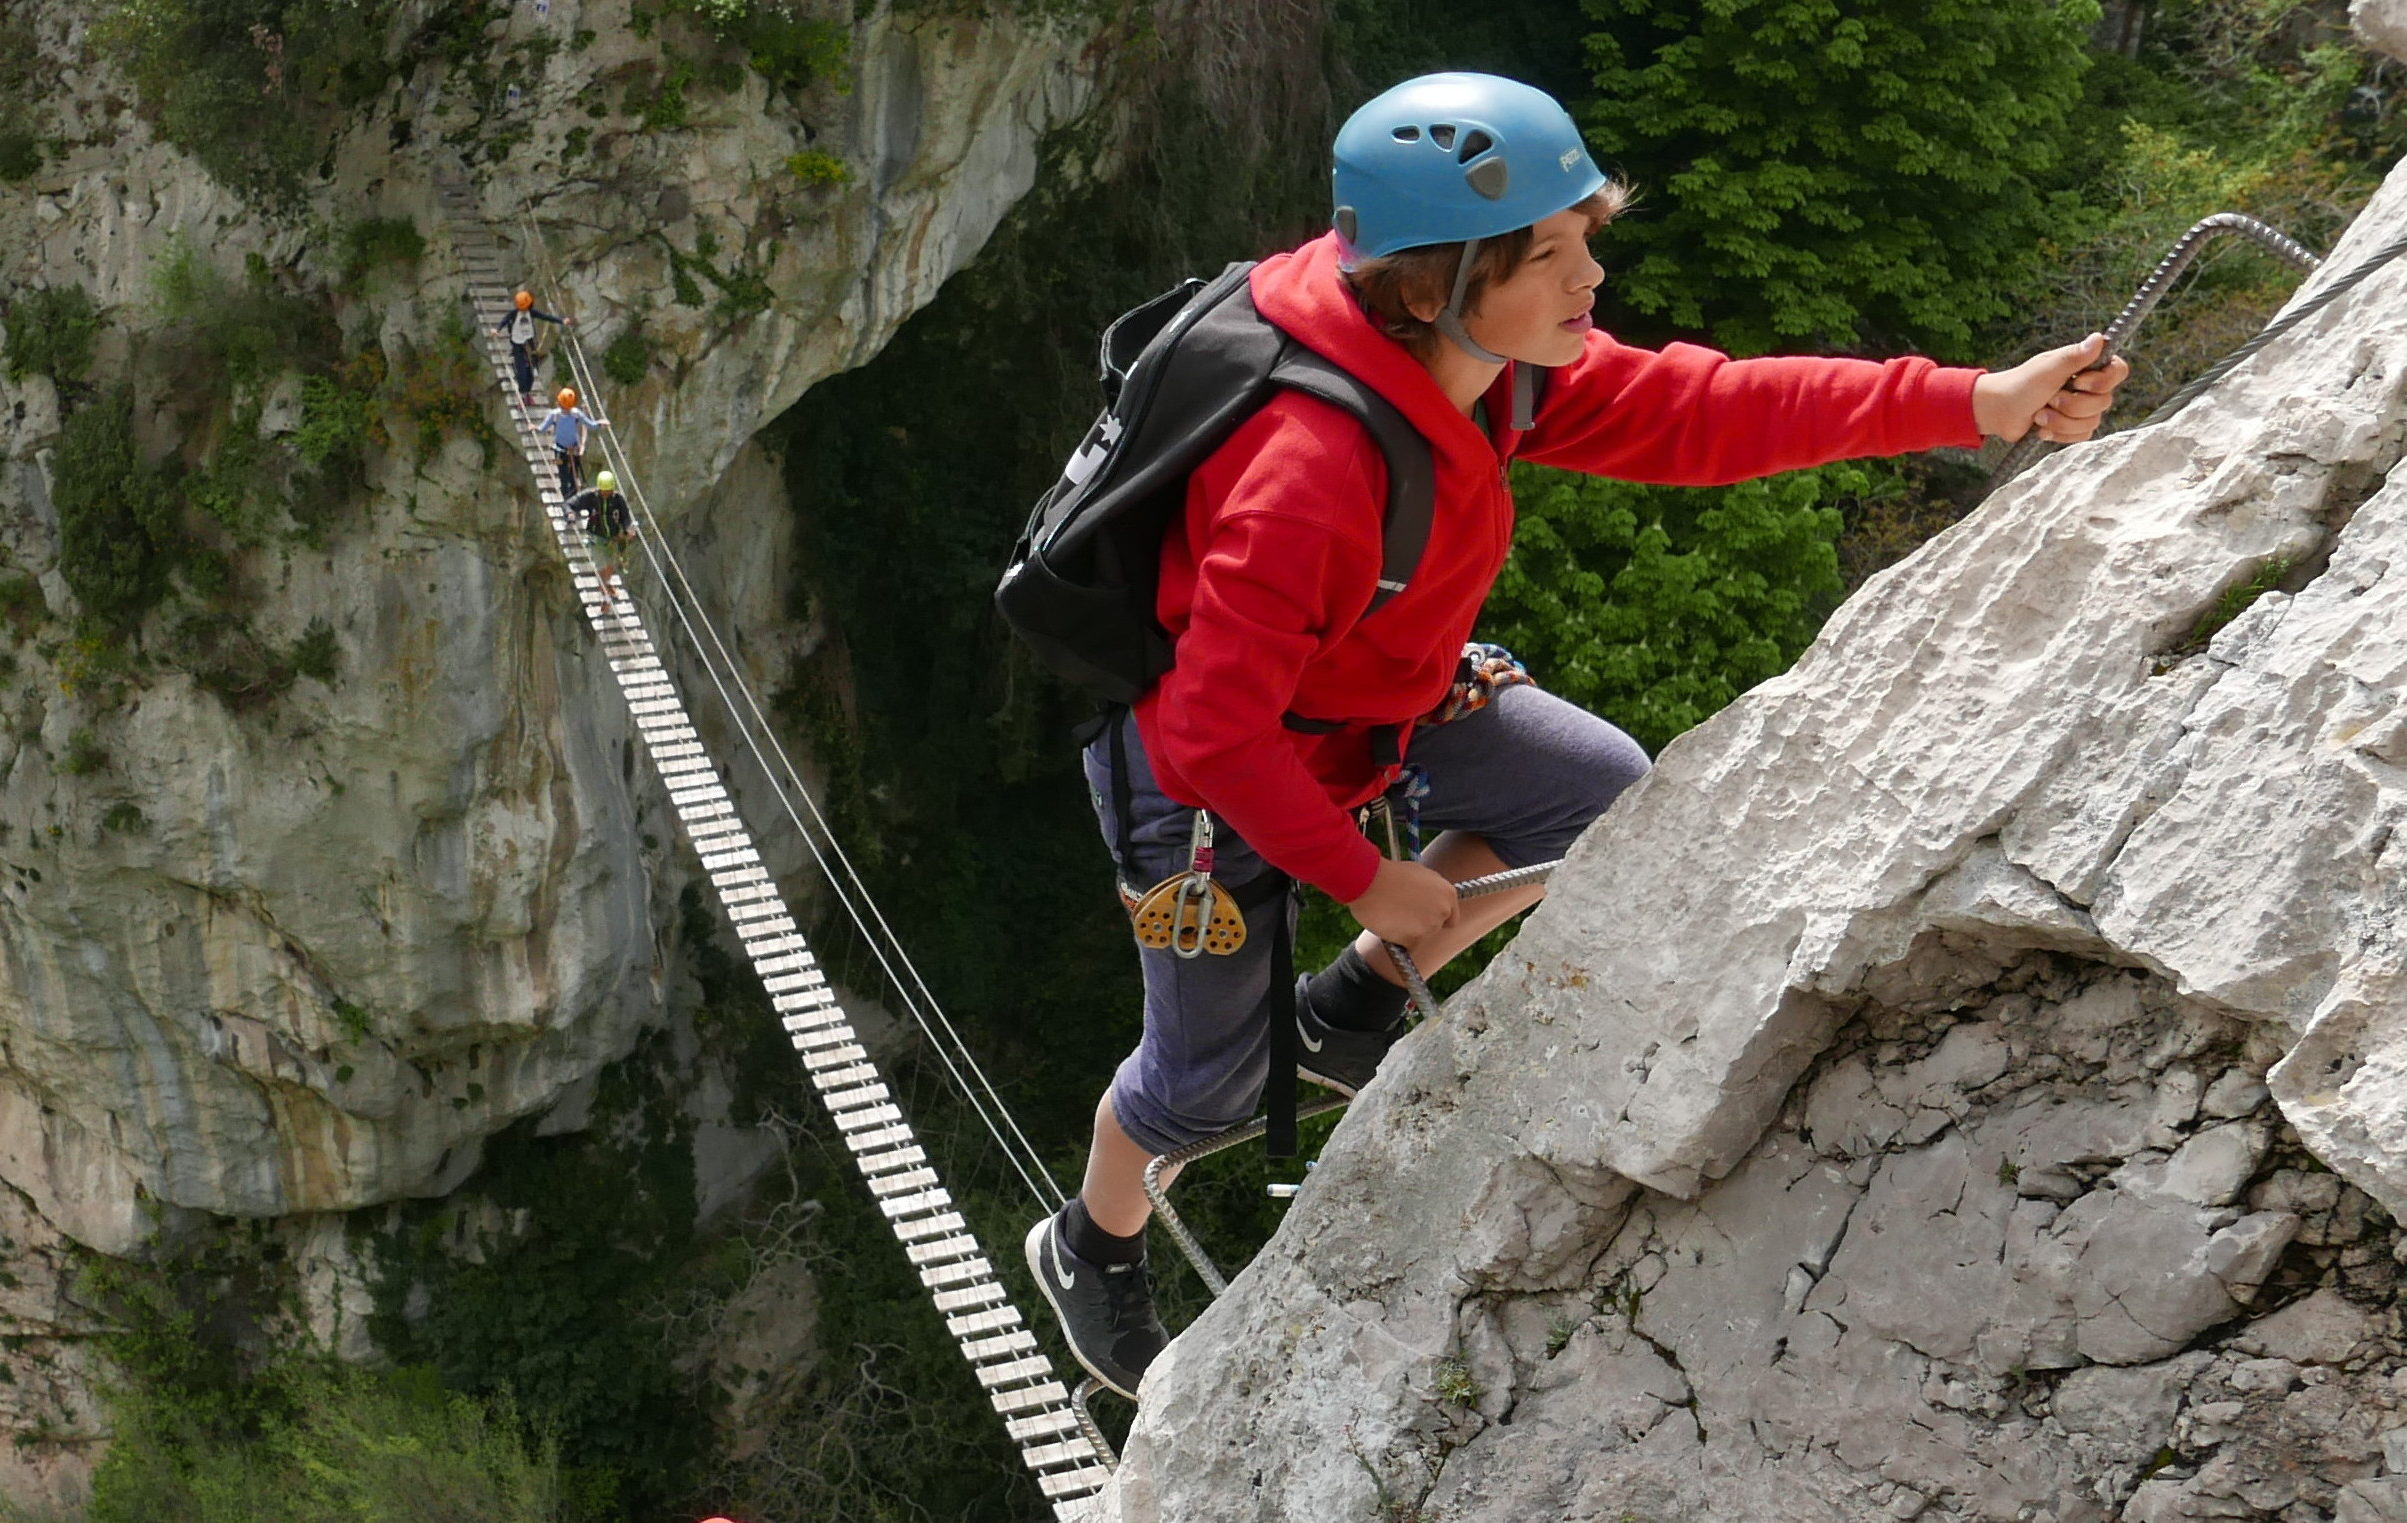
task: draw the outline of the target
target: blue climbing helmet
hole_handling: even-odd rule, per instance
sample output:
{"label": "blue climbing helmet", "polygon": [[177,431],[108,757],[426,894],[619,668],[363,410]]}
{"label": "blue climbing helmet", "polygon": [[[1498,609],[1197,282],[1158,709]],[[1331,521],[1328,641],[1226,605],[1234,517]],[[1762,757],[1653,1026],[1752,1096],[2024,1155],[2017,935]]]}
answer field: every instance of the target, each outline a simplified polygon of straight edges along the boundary
{"label": "blue climbing helmet", "polygon": [[1342,126],[1333,145],[1334,226],[1341,241],[1341,268],[1419,245],[1463,243],[1451,299],[1432,326],[1475,358],[1499,365],[1508,361],[1473,341],[1462,323],[1461,310],[1479,241],[1533,225],[1586,199],[1607,184],[1570,115],[1547,93],[1509,78],[1479,73],[1457,72],[1421,76],[1397,85],[1357,109]]}
{"label": "blue climbing helmet", "polygon": [[1341,128],[1334,143],[1334,219],[1347,264],[1421,245],[1484,239],[1526,227],[1586,199],[1606,184],[1570,115],[1551,96],[1529,85],[1494,75],[1455,72],[1421,76],[1393,87],[1356,110]]}

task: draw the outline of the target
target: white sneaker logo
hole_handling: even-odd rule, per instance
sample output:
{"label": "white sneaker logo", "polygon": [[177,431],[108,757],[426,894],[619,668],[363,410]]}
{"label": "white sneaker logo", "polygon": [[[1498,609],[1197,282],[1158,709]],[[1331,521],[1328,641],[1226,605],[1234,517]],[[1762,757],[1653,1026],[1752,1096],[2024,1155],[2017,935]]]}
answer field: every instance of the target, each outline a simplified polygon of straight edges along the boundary
{"label": "white sneaker logo", "polygon": [[1298,1035],[1307,1051],[1317,1054],[1323,1050],[1324,1043],[1312,1037],[1308,1028],[1299,1019],[1298,1024]]}
{"label": "white sneaker logo", "polygon": [[1062,1251],[1057,1228],[1047,1234],[1047,1244],[1055,1278],[1062,1290],[1067,1291],[1076,1289],[1075,1276],[1064,1269],[1062,1262]]}

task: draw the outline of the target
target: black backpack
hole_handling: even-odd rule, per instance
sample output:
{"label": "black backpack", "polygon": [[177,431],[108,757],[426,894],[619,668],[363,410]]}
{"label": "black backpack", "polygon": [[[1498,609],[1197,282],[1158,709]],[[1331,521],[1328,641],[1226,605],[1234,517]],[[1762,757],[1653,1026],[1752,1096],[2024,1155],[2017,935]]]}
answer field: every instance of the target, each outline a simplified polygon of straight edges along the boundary
{"label": "black backpack", "polygon": [[1170,643],[1155,614],[1162,538],[1183,510],[1188,474],[1282,387],[1321,397],[1364,422],[1386,459],[1383,569],[1366,615],[1404,589],[1426,548],[1435,505],[1429,442],[1371,386],[1291,338],[1256,312],[1248,283],[1251,262],[1240,262],[1209,282],[1194,278],[1115,319],[1101,337],[1099,377],[1107,405],[1056,483],[1038,500],[995,593],[1003,618],[1050,670],[1111,703],[1130,704],[1171,666]]}

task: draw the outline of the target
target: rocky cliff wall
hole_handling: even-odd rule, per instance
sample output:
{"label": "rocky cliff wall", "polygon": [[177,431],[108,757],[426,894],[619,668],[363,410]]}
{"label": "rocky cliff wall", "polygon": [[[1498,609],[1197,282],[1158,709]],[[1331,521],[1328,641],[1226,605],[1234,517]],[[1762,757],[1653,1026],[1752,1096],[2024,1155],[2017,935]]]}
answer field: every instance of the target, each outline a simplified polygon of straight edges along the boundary
{"label": "rocky cliff wall", "polygon": [[[0,1228],[7,1265],[0,1496],[71,1496],[102,1428],[90,1381],[89,1316],[65,1292],[77,1247],[129,1254],[184,1212],[290,1218],[319,1332],[358,1352],[363,1295],[332,1212],[450,1189],[475,1168],[486,1136],[536,1111],[574,1127],[596,1072],[671,1014],[683,850],[513,457],[460,433],[422,460],[404,443],[369,453],[367,496],[322,545],[275,543],[237,555],[255,635],[280,648],[323,620],[337,641],[335,679],[302,678],[267,707],[232,707],[164,659],[139,662],[121,695],[81,683],[53,498],[62,420],[77,401],[39,374],[0,383],[0,548],[39,581],[51,618],[18,634],[0,702]],[[82,284],[110,310],[93,382],[148,378],[135,432],[152,459],[207,450],[156,397],[154,271],[180,245],[230,273],[254,255],[282,280],[320,290],[336,281],[339,227],[364,216],[409,217],[430,239],[425,258],[335,302],[347,346],[375,340],[394,359],[432,350],[464,287],[437,217],[432,175],[468,154],[496,233],[522,253],[539,236],[594,353],[637,320],[654,346],[648,378],[605,399],[690,570],[764,695],[816,637],[793,613],[791,518],[777,464],[752,436],[815,382],[873,352],[981,243],[1034,178],[1039,139],[1087,107],[1105,58],[1088,23],[853,7],[846,72],[790,100],[753,76],[723,96],[697,90],[686,125],[646,132],[619,105],[662,50],[635,32],[626,0],[507,8],[468,60],[409,59],[389,92],[347,121],[301,215],[266,216],[152,133],[88,40],[94,7],[38,4],[28,12],[59,90],[44,104],[57,149],[29,181],[0,187],[0,280],[12,294]],[[672,254],[705,247],[766,283],[768,305],[738,316],[675,300]],[[702,1117],[702,1206],[712,1210],[762,1150]],[[481,69],[548,30],[562,45],[507,98]],[[846,167],[845,184],[806,185],[786,162],[807,147]],[[268,396],[260,431],[279,440],[297,420],[288,382]],[[799,870],[799,844],[772,833],[772,865]],[[736,755],[729,774],[741,795],[759,772]],[[395,20],[396,38],[433,11],[422,5]]]}
{"label": "rocky cliff wall", "polygon": [[[1437,1024],[1416,1031],[1352,1109],[1274,1241],[1151,1372],[1110,1511],[1120,1519],[1879,1520],[2407,1519],[2407,1333],[2397,1300],[2407,1197],[2407,888],[2407,582],[2407,262],[2316,316],[2177,418],[2059,455],[1862,590],[1797,666],[1680,740],[1573,852],[1545,907]],[[2407,173],[2394,174],[2317,280],[2407,232]]]}
{"label": "rocky cliff wall", "polygon": [[[444,1188],[474,1165],[478,1138],[557,1097],[657,1017],[661,913],[679,878],[671,827],[633,761],[631,733],[533,523],[524,472],[458,438],[422,464],[400,449],[374,458],[363,525],[319,550],[269,550],[244,569],[272,586],[256,614],[262,638],[288,640],[322,617],[339,640],[340,680],[302,682],[268,715],[240,714],[172,670],[148,671],[115,709],[61,690],[56,640],[21,651],[1,802],[0,1174],[78,1240],[115,1252],[132,1247],[160,1205],[255,1216],[335,1209]],[[799,633],[786,617],[789,522],[772,461],[745,455],[752,433],[820,378],[869,353],[972,252],[1034,175],[1037,138],[1082,105],[1094,76],[1076,29],[867,12],[853,27],[850,74],[795,106],[769,101],[758,77],[662,133],[568,107],[653,51],[608,1],[512,10],[496,49],[541,26],[598,39],[554,54],[506,116],[480,122],[451,73],[428,60],[346,130],[307,220],[265,219],[147,131],[84,47],[84,8],[54,7],[37,18],[67,89],[53,107],[68,151],[0,200],[0,242],[14,289],[80,282],[115,310],[101,378],[140,344],[153,270],[179,237],[225,268],[256,252],[273,268],[325,279],[337,256],[323,228],[373,211],[438,231],[429,176],[464,127],[470,148],[523,126],[530,136],[480,171],[486,205],[513,244],[532,217],[595,350],[639,310],[660,353],[649,380],[608,401],[664,518],[693,523],[703,584],[771,687]],[[0,395],[8,550],[69,613],[48,497],[61,405],[48,379],[32,375]],[[460,281],[438,236],[413,280],[343,309],[345,329],[405,353],[459,309]],[[773,303],[735,322],[669,301],[669,246],[690,251],[702,230],[768,281]],[[810,190],[784,164],[809,143],[856,170],[852,184]],[[139,420],[153,454],[182,446],[163,415]],[[103,828],[115,804],[140,808],[144,831]],[[108,763],[69,760],[81,730]],[[570,157],[561,140],[582,128],[591,148]]]}

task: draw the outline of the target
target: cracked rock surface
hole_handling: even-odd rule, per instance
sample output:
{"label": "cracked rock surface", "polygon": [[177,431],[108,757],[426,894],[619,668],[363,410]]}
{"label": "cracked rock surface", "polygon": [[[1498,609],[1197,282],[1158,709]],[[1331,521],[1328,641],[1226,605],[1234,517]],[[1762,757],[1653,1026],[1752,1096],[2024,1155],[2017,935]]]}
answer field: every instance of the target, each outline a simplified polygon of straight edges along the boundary
{"label": "cracked rock surface", "polygon": [[[1273,1242],[1153,1369],[1107,1514],[1120,1519],[1777,1520],[1977,1519],[2037,1523],[2407,1519],[2407,1344],[2397,1301],[2407,1189],[2407,843],[2407,515],[2407,263],[2359,286],[2172,420],[2060,454],[1852,599],[1799,664],[1682,739],[1579,845],[1522,935],[1363,1092]],[[2407,230],[2406,173],[2367,208],[2320,279]],[[2278,586],[2217,627],[2217,604],[2271,567]]]}

